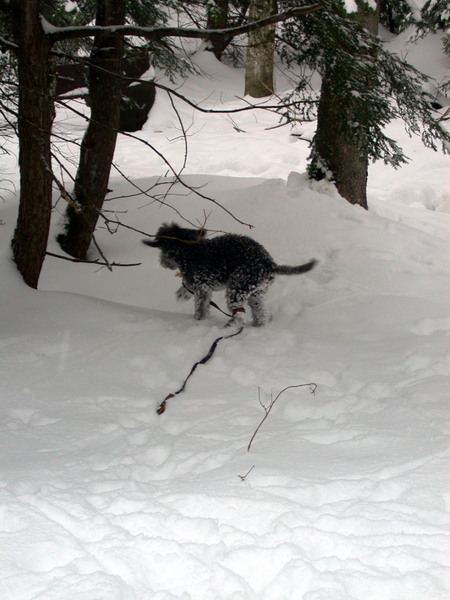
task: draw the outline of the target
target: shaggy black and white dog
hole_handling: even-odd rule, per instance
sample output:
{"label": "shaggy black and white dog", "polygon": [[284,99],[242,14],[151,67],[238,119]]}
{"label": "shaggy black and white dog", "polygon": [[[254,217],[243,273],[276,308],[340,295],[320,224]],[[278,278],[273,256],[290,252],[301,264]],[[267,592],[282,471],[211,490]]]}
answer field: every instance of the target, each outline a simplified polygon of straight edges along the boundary
{"label": "shaggy black and white dog", "polygon": [[177,299],[181,300],[188,299],[193,292],[195,303],[195,319],[202,320],[208,316],[212,292],[225,288],[228,307],[233,316],[230,322],[240,324],[242,320],[240,313],[244,311],[244,303],[248,303],[251,309],[254,326],[264,325],[268,320],[263,301],[266,292],[276,275],[291,275],[304,273],[312,269],[316,263],[315,259],[301,266],[283,266],[277,265],[263,246],[250,237],[234,234],[226,234],[205,240],[205,230],[185,229],[173,223],[161,225],[153,241],[142,240],[146,245],[161,249],[160,262],[163,267],[174,270],[179,270],[183,284],[176,293]]}

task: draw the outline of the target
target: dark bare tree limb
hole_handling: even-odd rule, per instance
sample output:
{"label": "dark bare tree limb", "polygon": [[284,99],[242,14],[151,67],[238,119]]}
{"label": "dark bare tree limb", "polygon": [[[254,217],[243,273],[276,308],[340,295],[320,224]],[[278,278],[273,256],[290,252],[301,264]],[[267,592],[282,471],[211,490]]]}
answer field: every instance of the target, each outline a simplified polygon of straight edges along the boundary
{"label": "dark bare tree limb", "polygon": [[96,260],[80,259],[70,257],[54,253],[48,251],[45,253],[49,256],[76,263],[82,263],[99,265],[108,267],[109,270],[111,270],[111,267],[128,267],[139,266],[143,263],[121,263],[113,262],[111,263],[108,261],[103,262],[97,259]]}
{"label": "dark bare tree limb", "polygon": [[[269,104],[265,101],[255,103],[251,103],[247,100],[243,98],[237,97],[237,99],[247,103],[247,106],[236,108],[223,108],[225,109],[204,108],[200,105],[190,100],[185,96],[177,91],[157,82],[153,82],[156,88],[166,91],[170,95],[172,95],[178,98],[196,110],[203,113],[210,114],[231,114],[245,112],[256,109],[272,111],[276,111],[280,109],[280,104]],[[285,102],[281,105],[283,109],[298,105],[299,101],[293,101]],[[303,103],[317,104],[317,100],[304,100]]]}

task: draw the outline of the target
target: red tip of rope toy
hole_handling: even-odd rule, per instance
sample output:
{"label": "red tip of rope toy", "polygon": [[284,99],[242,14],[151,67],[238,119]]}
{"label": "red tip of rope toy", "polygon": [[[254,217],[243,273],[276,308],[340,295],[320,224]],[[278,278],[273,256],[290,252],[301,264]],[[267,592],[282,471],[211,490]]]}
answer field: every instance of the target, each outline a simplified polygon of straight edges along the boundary
{"label": "red tip of rope toy", "polygon": [[169,393],[160,405],[156,411],[158,415],[160,415],[164,413],[166,408],[166,401],[174,397],[174,394],[173,393]]}

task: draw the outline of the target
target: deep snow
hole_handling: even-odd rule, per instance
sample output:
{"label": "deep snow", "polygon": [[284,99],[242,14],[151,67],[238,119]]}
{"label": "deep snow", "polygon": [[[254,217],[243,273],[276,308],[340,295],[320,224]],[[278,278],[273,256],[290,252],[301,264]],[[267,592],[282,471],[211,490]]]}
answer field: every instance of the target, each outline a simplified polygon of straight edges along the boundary
{"label": "deep snow", "polygon": [[[47,258],[38,293],[25,287],[17,274],[8,250],[17,212],[16,195],[6,192],[0,208],[1,230],[1,413],[0,598],[19,600],[441,600],[449,597],[448,360],[450,320],[448,301],[450,266],[448,258],[449,211],[448,158],[424,149],[417,139],[409,139],[398,122],[390,127],[406,147],[412,163],[396,172],[381,164],[372,166],[369,187],[370,212],[346,204],[329,185],[310,187],[303,173],[309,148],[286,128],[265,130],[278,122],[275,116],[265,111],[206,116],[178,104],[190,137],[185,181],[218,201],[241,220],[255,225],[251,232],[218,207],[175,185],[164,206],[136,193],[135,184],[147,190],[166,170],[157,157],[133,138],[122,136],[116,154],[117,164],[132,178],[133,185],[113,175],[110,207],[128,225],[153,234],[162,221],[178,217],[171,206],[192,222],[206,222],[210,229],[248,233],[263,243],[279,263],[296,264],[316,257],[320,266],[304,276],[277,279],[267,298],[274,320],[263,329],[247,328],[237,339],[222,341],[210,363],[197,369],[184,393],[171,400],[164,416],[154,412],[165,395],[178,389],[193,364],[223,332],[224,316],[213,310],[211,320],[198,324],[192,320],[192,303],[177,304],[173,295],[180,281],[159,266],[157,252],[142,245],[136,231],[121,228],[114,236],[102,228],[97,239],[110,261],[143,263],[138,267],[108,269]],[[180,91],[210,106],[242,106],[242,72],[218,64],[202,52],[196,57],[207,76],[180,82]],[[176,115],[161,93],[141,136],[167,155],[178,169],[185,157]],[[269,403],[284,387],[312,382],[318,385],[314,396],[306,385],[281,394],[247,453],[248,444]],[[435,36],[425,42],[429,68],[439,80],[443,66]],[[57,122],[76,137],[82,134],[83,121],[60,109]],[[49,250],[59,252],[54,236],[61,226],[56,216]],[[17,182],[12,156],[5,163],[9,178]],[[313,133],[313,123],[297,128],[307,137]]]}

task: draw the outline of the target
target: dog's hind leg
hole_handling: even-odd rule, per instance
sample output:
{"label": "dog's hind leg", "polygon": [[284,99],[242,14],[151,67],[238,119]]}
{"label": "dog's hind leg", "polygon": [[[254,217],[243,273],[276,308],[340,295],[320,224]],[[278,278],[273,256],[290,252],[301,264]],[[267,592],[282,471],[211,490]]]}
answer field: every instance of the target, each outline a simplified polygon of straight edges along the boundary
{"label": "dog's hind leg", "polygon": [[228,309],[232,316],[230,320],[227,324],[227,326],[236,325],[241,326],[243,323],[242,313],[245,313],[244,304],[246,300],[246,295],[241,292],[233,288],[228,288],[226,292],[226,297]]}
{"label": "dog's hind leg", "polygon": [[195,290],[194,295],[195,306],[194,315],[195,320],[201,320],[206,319],[209,315],[209,311],[211,298],[212,294],[210,290]]}
{"label": "dog's hind leg", "polygon": [[251,323],[255,326],[261,326],[265,325],[269,320],[270,322],[270,317],[267,313],[264,304],[264,297],[266,292],[265,290],[254,293],[248,297],[248,303],[251,309],[253,322]]}

